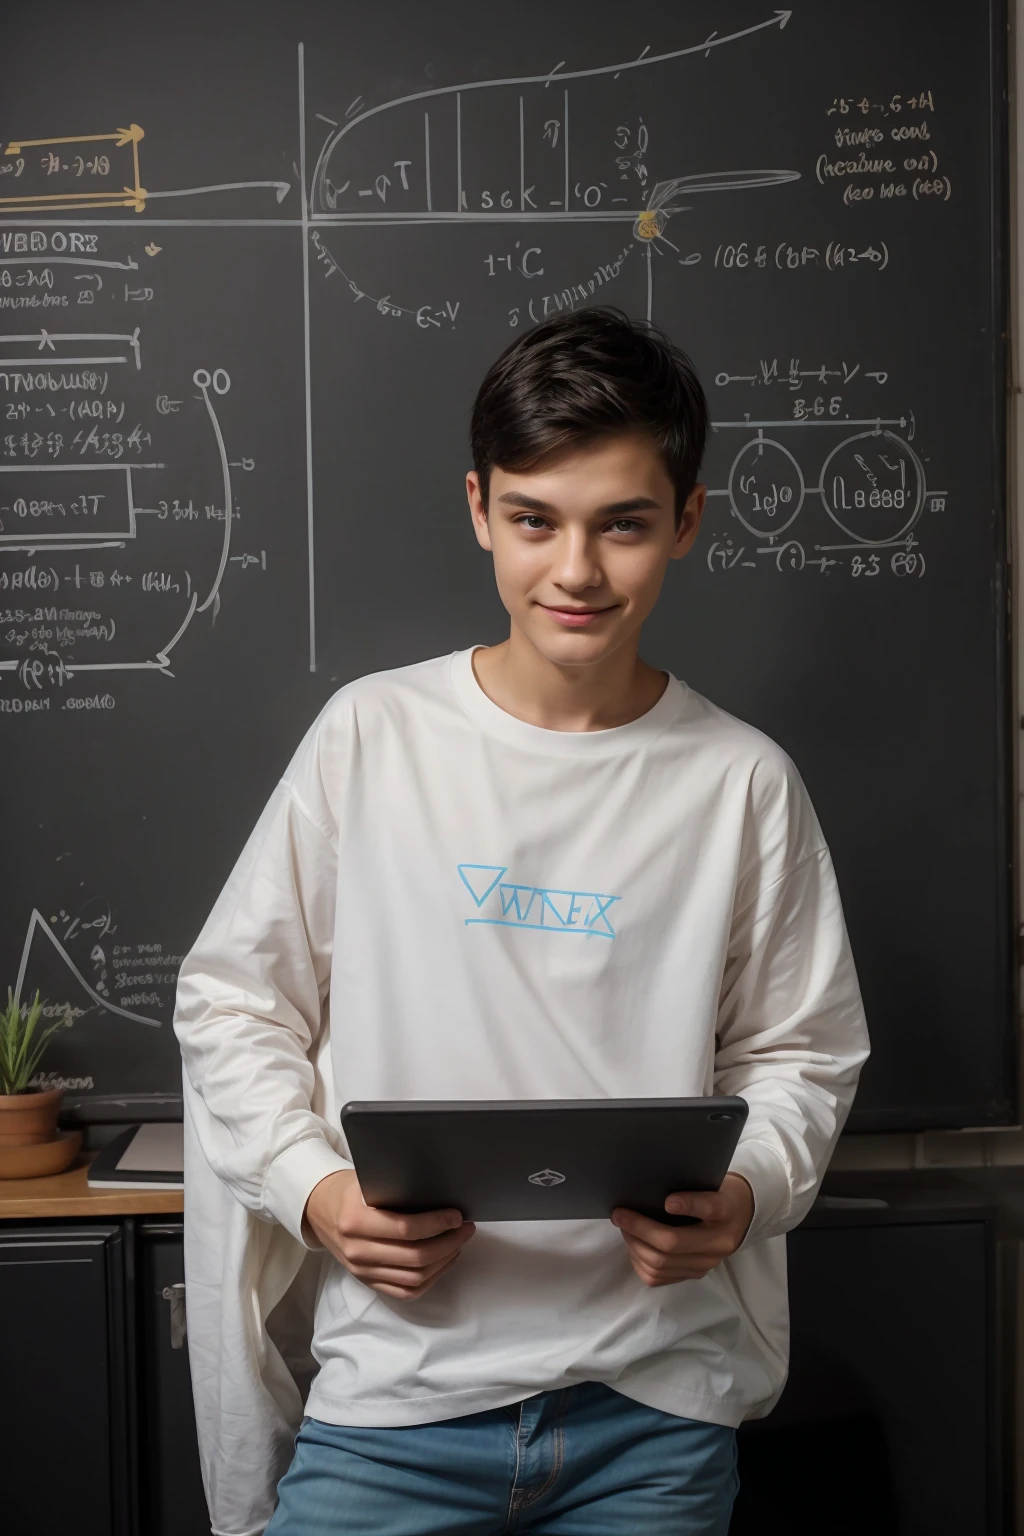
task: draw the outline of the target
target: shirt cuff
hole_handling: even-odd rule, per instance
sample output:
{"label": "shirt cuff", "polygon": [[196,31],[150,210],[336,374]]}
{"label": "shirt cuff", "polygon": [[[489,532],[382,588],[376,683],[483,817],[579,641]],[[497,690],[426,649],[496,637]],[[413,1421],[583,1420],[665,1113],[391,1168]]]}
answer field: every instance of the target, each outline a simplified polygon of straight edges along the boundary
{"label": "shirt cuff", "polygon": [[781,1157],[768,1142],[752,1138],[737,1145],[729,1170],[744,1177],[752,1189],[754,1200],[754,1213],[746,1234],[737,1252],[742,1251],[765,1235],[768,1228],[774,1227],[785,1218],[791,1202],[788,1174]]}
{"label": "shirt cuff", "polygon": [[271,1163],[264,1182],[263,1203],[272,1216],[292,1234],[306,1249],[323,1252],[325,1246],[314,1237],[310,1228],[302,1220],[307,1200],[314,1187],[324,1178],[336,1172],[353,1169],[354,1164],[337,1153],[323,1137],[313,1136],[297,1142],[278,1155]]}

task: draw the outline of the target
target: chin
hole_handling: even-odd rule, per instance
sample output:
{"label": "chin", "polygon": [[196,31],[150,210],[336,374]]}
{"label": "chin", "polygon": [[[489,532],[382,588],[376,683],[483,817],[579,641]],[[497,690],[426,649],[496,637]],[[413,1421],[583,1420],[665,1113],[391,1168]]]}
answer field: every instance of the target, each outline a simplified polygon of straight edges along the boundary
{"label": "chin", "polygon": [[563,665],[585,665],[599,663],[616,651],[624,638],[618,634],[591,634],[584,631],[569,630],[562,633],[546,633],[530,632],[530,638],[536,649],[551,663]]}

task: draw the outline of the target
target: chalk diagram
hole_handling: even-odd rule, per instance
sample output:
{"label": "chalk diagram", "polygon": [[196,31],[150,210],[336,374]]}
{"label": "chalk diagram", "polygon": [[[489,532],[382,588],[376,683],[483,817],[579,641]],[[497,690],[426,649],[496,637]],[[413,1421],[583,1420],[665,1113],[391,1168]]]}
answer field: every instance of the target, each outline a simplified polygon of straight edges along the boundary
{"label": "chalk diagram", "polygon": [[[285,181],[228,182],[188,188],[148,191],[142,184],[139,147],[146,131],[134,121],[127,126],[100,133],[52,137],[11,139],[6,143],[1,171],[19,183],[17,191],[0,197],[0,214],[75,212],[123,208],[142,214],[150,201],[261,188],[273,189],[280,204],[292,187]],[[47,192],[23,191],[24,187],[46,184]],[[37,151],[37,156],[26,156],[25,150]]]}
{"label": "chalk diagram", "polygon": [[[851,552],[862,561],[873,558],[875,570],[882,553],[890,550],[890,567],[895,575],[923,577],[927,564],[913,531],[926,507],[944,511],[947,492],[929,489],[924,464],[913,445],[916,426],[912,412],[900,418],[835,418],[715,421],[715,432],[736,429],[755,432],[733,456],[726,487],[709,489],[709,496],[727,498],[730,515],[740,524],[744,533],[713,540],[704,556],[710,570],[728,570],[757,562],[743,559],[744,553],[770,557],[778,570],[798,571],[813,565],[824,571],[836,563],[837,552]],[[799,433],[810,426],[848,433],[828,449],[816,483],[808,485],[796,455],[768,431],[791,429]],[[831,542],[814,542],[815,558],[809,558],[805,544],[789,533],[810,497],[815,497],[837,531]],[[736,536],[756,541],[736,547]]]}
{"label": "chalk diagram", "polygon": [[90,983],[78,967],[50,924],[38,909],[32,908],[21,953],[14,996],[25,1002],[29,996],[23,989],[37,936],[45,940],[58,957],[61,964],[95,1006],[135,1023],[157,1028],[163,1027],[160,1020],[120,1006]]}
{"label": "chalk diagram", "polygon": [[[137,489],[145,484],[146,472],[168,468],[162,461],[80,463],[0,464],[0,554],[18,554],[48,562],[52,556],[99,550],[128,550],[140,539],[140,519],[174,516],[170,508],[141,506]],[[0,659],[0,672],[16,672],[27,688],[37,688],[78,674],[152,670],[170,675],[170,654],[197,614],[219,611],[221,586],[230,554],[233,514],[230,465],[213,397],[231,384],[222,370],[196,369],[192,379],[204,404],[217,449],[222,477],[222,504],[206,512],[223,523],[213,576],[200,587],[194,587],[191,571],[184,572],[184,612],[169,638],[144,659],[105,661],[71,661],[57,648],[37,648],[23,659]],[[51,370],[80,369],[98,370],[133,360],[136,370],[142,369],[140,330],[129,335],[41,332],[28,335],[0,335],[0,379],[27,374],[55,379]],[[22,589],[27,606],[66,604],[66,583],[84,580],[76,563],[77,576],[61,575],[53,564],[36,563],[27,568]],[[83,343],[106,343],[104,356],[72,356]],[[104,621],[104,640],[115,641],[117,622],[112,615]],[[8,357],[5,350],[13,344],[22,354],[35,346],[36,356]],[[147,579],[146,573],[125,573],[124,580]],[[122,344],[124,352],[111,353],[111,344]],[[27,487],[32,495],[16,494]]]}
{"label": "chalk diagram", "polygon": [[[235,524],[231,469],[252,470],[252,460],[229,461],[218,405],[232,385],[225,369],[198,367],[190,377],[215,456],[219,485],[211,486],[212,502],[200,508],[174,498],[160,501],[154,473],[174,469],[159,457],[65,462],[67,449],[52,462],[0,462],[0,603],[5,610],[4,634],[43,618],[59,636],[54,646],[35,642],[29,654],[0,660],[0,673],[16,674],[26,693],[51,693],[79,674],[147,672],[171,676],[171,654],[197,615],[218,613],[225,574],[231,557]],[[0,156],[0,194],[17,184],[16,194],[0,195],[0,225],[33,223],[48,230],[44,250],[9,235],[0,254],[0,279],[12,287],[19,272],[38,282],[42,270],[74,268],[73,281],[87,285],[91,303],[106,281],[124,281],[126,301],[130,284],[140,282],[139,260],[100,257],[97,239],[58,223],[53,214],[91,215],[97,209],[123,209],[140,216],[150,200],[268,189],[280,204],[291,188],[289,182],[236,182],[149,193],[142,184],[139,147],[145,130],[133,121],[129,128],[103,133],[8,141]],[[46,399],[50,425],[66,418],[83,429],[120,423],[128,401],[145,386],[147,347],[142,325],[123,331],[67,328],[59,322],[52,328],[0,332],[0,385],[20,426],[29,418],[31,400]],[[99,916],[60,914],[65,924],[32,908],[22,942],[15,992],[24,1001],[36,980],[63,1003],[47,1003],[47,1018],[69,1005],[75,1018],[96,1014],[159,1030],[164,1022],[136,1004],[158,1001],[174,978],[161,955],[139,954],[130,962],[140,974],[159,970],[157,988],[120,998],[113,989],[126,978],[106,939],[113,920],[108,906]],[[61,649],[59,615],[70,604],[107,606],[111,597],[111,571],[81,574],[76,557],[116,550],[137,557],[120,579],[170,596],[178,588],[167,571],[144,571],[139,563],[168,564],[168,538],[146,541],[151,521],[179,522],[203,525],[186,560],[178,613],[148,654],[112,661],[73,660],[87,639]],[[136,604],[126,632],[137,638],[160,627],[166,606],[141,617]],[[93,616],[101,641],[118,642],[118,619],[110,612]],[[173,422],[186,401],[157,396],[158,419]],[[83,940],[89,947],[92,980],[71,952]],[[103,188],[82,192],[82,177],[95,177]],[[132,1099],[168,1100],[167,1094],[133,1094]],[[123,396],[119,412],[107,386]],[[161,247],[152,241],[145,254],[155,256]],[[194,441],[182,457],[195,458]]]}
{"label": "chalk diagram", "polygon": [[[216,404],[232,385],[225,368],[200,366],[191,375],[219,460],[220,497],[198,510],[190,501],[160,500],[151,472],[176,469],[161,459],[115,457],[99,462],[0,462],[0,555],[29,557],[37,562],[18,570],[0,603],[27,616],[8,632],[16,649],[26,649],[28,616],[43,613],[53,632],[54,614],[84,605],[91,623],[71,645],[33,643],[29,652],[0,660],[0,673],[16,673],[28,694],[49,692],[81,673],[153,672],[172,677],[171,654],[198,615],[220,613],[223,580],[230,560],[245,564],[259,557],[231,554],[235,517],[231,469],[252,469],[251,459],[229,460]],[[99,209],[124,209],[140,216],[152,201],[267,190],[280,205],[291,189],[289,181],[244,181],[153,191],[143,185],[139,151],[146,131],[133,122],[108,132],[7,140],[0,156],[0,223],[30,214],[52,227],[54,213],[90,214]],[[119,368],[130,377],[125,396],[145,385],[143,327],[126,332],[43,329],[28,333],[0,333],[0,386],[12,401],[14,418],[30,410],[31,396],[72,401],[61,412],[80,425],[110,420],[109,386],[120,386]],[[114,273],[125,272],[126,299],[151,296],[151,290],[127,291],[140,267],[130,254],[122,261],[97,257],[95,240],[60,230],[49,235],[44,251],[0,252],[0,278],[24,269],[76,268],[75,281],[95,283],[90,299]],[[73,659],[91,641],[121,650],[115,608],[141,591],[158,592],[180,600],[178,613],[146,652],[111,661]],[[146,519],[219,524],[212,541],[197,532],[190,553],[175,555],[175,571],[139,569],[154,541],[146,538]],[[136,557],[130,571],[114,571],[115,595],[109,573],[84,573],[64,556],[101,550],[127,552]],[[147,634],[162,623],[157,613],[141,615],[136,601],[127,628]],[[177,415],[185,401],[160,395],[156,410],[168,416]],[[152,554],[154,565],[167,565],[166,538]],[[145,250],[153,256],[161,249],[154,241]],[[108,611],[90,612],[90,600]]]}
{"label": "chalk diagram", "polygon": [[[648,167],[649,137],[642,119],[633,128],[616,122],[613,94],[595,103],[593,93],[624,74],[702,57],[771,29],[781,33],[793,12],[778,10],[758,24],[658,54],[643,50],[638,57],[584,69],[566,69],[564,59],[543,74],[472,81],[421,91],[361,108],[358,97],[343,124],[317,113],[334,130],[325,138],[310,176],[309,215],[315,249],[329,276],[339,272],[357,298],[370,298],[347,273],[330,236],[338,228],[495,224],[520,225],[527,236],[532,225],[623,225],[632,228],[632,244],[647,266],[647,317],[651,319],[654,250],[688,263],[665,233],[671,215],[689,210],[683,199],[713,193],[775,187],[801,178],[793,169],[746,169],[689,173],[653,180]],[[592,136],[594,107],[609,112],[610,180],[577,169],[572,130],[579,91],[588,94],[588,135]],[[509,152],[505,166],[469,166],[470,151],[497,142],[497,150],[518,144],[518,170]],[[390,159],[373,141],[387,117],[386,132],[406,144],[408,158]],[[424,320],[424,307],[382,297],[370,300],[385,312]],[[536,323],[550,311],[529,299],[523,313]],[[555,312],[585,294],[548,295]],[[588,285],[590,297],[605,282],[600,265]],[[527,279],[539,274],[529,269],[526,250],[520,270]]]}

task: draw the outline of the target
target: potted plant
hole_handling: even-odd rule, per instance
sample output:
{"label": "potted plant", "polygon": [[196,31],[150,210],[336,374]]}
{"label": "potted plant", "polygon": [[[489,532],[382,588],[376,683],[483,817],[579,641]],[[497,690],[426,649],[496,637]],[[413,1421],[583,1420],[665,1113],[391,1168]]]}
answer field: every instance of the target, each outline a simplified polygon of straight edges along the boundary
{"label": "potted plant", "polygon": [[73,1013],[66,1007],[61,1017],[42,1031],[37,1039],[35,1033],[44,1008],[37,990],[31,1004],[22,1005],[8,987],[8,1003],[0,1012],[0,1147],[22,1147],[51,1142],[57,1138],[57,1120],[63,1089],[40,1090],[29,1085],[50,1037],[56,1030],[73,1025]]}

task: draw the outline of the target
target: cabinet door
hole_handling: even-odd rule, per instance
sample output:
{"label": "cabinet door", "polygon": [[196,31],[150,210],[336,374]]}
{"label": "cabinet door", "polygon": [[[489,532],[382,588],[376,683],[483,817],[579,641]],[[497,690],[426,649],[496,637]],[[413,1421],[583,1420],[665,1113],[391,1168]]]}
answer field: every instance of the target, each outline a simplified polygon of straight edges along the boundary
{"label": "cabinet door", "polygon": [[4,1317],[0,1403],[0,1461],[3,1466],[0,1525],[14,1536],[128,1536],[130,1508],[126,1446],[125,1322],[121,1235],[118,1225],[68,1223],[62,1225],[0,1224],[0,1315]]}
{"label": "cabinet door", "polygon": [[187,1346],[187,1321],[184,1308],[183,1234],[180,1221],[140,1221],[137,1230],[137,1260],[140,1416],[139,1456],[141,1461],[140,1524],[145,1536],[209,1536],[210,1522],[201,1478]]}
{"label": "cabinet door", "polygon": [[994,1286],[991,1224],[979,1219],[932,1219],[874,1225],[801,1227],[788,1238],[792,1342],[790,1379],[774,1414],[741,1427],[739,1438],[741,1488],[732,1522],[732,1536],[822,1536],[990,1536],[1001,1528],[993,1324]]}

